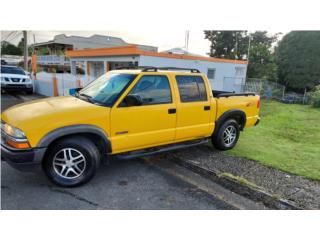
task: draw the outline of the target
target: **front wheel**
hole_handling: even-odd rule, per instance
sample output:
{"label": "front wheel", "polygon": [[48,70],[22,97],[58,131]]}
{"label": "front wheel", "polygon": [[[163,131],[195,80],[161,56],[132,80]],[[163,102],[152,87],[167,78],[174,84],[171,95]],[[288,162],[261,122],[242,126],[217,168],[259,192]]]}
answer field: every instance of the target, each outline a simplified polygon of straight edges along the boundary
{"label": "front wheel", "polygon": [[100,158],[100,154],[98,149],[92,141],[84,137],[73,137],[69,138],[66,138],[58,142],[49,149],[49,151],[44,161],[44,169],[46,174],[52,182],[58,185],[65,187],[72,187],[76,186],[81,185],[87,182],[94,176],[99,164]]}
{"label": "front wheel", "polygon": [[238,140],[240,133],[239,125],[237,121],[233,119],[229,119],[224,123],[222,125],[218,130],[214,136],[212,136],[212,140],[213,144],[217,149],[222,150],[228,150],[233,148],[236,144]]}

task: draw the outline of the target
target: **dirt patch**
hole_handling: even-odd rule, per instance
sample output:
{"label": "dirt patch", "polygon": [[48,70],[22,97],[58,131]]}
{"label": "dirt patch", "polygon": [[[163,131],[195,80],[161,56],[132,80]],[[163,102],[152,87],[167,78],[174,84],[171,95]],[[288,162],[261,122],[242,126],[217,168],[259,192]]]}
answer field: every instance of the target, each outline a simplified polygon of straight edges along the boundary
{"label": "dirt patch", "polygon": [[295,202],[298,206],[309,209],[320,209],[320,182],[306,179],[302,177],[286,173],[276,169],[265,166],[255,161],[242,158],[228,156],[223,152],[218,151],[208,145],[202,145],[204,146],[195,147],[176,151],[155,156],[157,158],[164,158],[170,160],[170,158],[178,158],[185,161],[189,161],[195,163],[200,166],[220,172],[223,174],[231,174],[234,176],[242,178],[276,196]]}

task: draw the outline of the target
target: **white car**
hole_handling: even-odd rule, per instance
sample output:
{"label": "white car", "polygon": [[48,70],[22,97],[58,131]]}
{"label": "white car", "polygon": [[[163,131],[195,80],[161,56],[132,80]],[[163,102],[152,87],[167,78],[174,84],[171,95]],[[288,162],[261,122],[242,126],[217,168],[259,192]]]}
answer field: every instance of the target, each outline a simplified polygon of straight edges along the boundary
{"label": "white car", "polygon": [[6,91],[14,90],[15,91],[24,91],[28,94],[32,94],[33,92],[33,84],[31,79],[22,68],[14,66],[2,65],[1,66],[1,92]]}

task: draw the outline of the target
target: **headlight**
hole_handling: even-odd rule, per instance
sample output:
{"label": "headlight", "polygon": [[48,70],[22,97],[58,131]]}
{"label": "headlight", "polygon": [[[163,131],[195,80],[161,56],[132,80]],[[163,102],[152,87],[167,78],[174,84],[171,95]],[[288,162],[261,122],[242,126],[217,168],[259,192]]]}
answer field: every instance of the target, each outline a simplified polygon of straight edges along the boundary
{"label": "headlight", "polygon": [[1,77],[1,82],[5,82],[5,77]]}
{"label": "headlight", "polygon": [[10,125],[5,123],[6,124],[3,124],[2,128],[5,133],[10,136],[14,138],[24,138],[26,137],[23,131]]}
{"label": "headlight", "polygon": [[27,149],[31,147],[25,135],[21,130],[10,125],[5,123],[1,122],[1,128],[2,130],[5,134],[2,139],[3,139],[3,143],[13,148],[18,149]]}

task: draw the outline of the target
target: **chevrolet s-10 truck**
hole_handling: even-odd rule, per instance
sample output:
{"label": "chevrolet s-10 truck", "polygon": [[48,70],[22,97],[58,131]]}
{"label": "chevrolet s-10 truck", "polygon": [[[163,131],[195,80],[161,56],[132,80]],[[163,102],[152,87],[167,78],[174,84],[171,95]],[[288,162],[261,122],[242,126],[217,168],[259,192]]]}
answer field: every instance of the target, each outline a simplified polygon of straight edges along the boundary
{"label": "chevrolet s-10 truck", "polygon": [[241,131],[259,123],[260,97],[252,93],[245,93],[241,94],[217,91],[212,91],[210,84],[206,76],[195,69],[185,69],[148,67],[143,69],[114,70],[103,75],[83,88],[78,90],[74,96],[67,96],[47,98],[17,105],[8,109],[2,113],[1,118],[2,139],[1,144],[2,159],[6,161],[12,166],[22,170],[43,169],[49,179],[60,186],[69,187],[80,185],[90,180],[94,175],[100,163],[114,157],[121,159],[128,159],[185,147],[193,146],[205,143],[211,139],[213,144],[217,149],[224,150],[232,149],[236,145]]}

